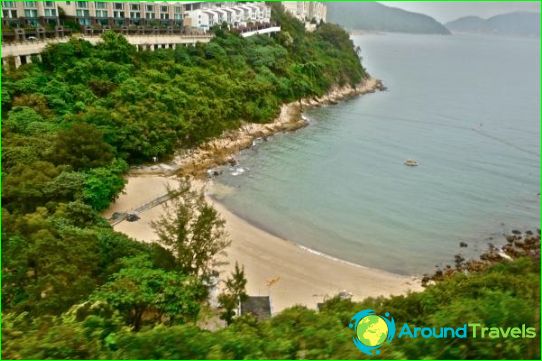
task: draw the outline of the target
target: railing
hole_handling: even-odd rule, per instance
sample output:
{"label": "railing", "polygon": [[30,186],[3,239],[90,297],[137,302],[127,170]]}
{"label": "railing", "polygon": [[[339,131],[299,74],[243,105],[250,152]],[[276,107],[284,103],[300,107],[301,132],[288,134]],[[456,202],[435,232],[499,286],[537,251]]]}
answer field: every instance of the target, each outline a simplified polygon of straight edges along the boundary
{"label": "railing", "polygon": [[[161,35],[166,36],[177,35],[196,38],[208,38],[211,34],[200,30],[173,28],[159,28],[155,27],[151,28],[114,28],[98,28],[86,29],[81,32],[73,32],[67,29],[60,32],[52,31],[39,32],[35,29],[29,30],[26,29],[23,34],[18,35],[14,32],[2,32],[2,44],[5,45],[25,44],[57,39],[68,38],[72,36],[98,36],[108,31],[112,31],[118,33],[129,36],[144,35],[160,36]],[[24,38],[18,40],[18,36]],[[32,37],[36,39],[28,39]]]}

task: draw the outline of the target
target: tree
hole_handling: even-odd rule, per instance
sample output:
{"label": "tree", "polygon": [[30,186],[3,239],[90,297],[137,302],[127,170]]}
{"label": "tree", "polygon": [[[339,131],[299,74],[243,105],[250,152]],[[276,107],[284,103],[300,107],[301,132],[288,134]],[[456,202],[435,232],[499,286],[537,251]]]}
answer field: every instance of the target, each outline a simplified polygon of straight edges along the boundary
{"label": "tree", "polygon": [[116,160],[108,167],[95,168],[88,171],[84,176],[83,199],[96,210],[100,211],[106,209],[109,205],[118,195],[122,190],[126,182],[122,174],[128,169],[128,165],[122,160]]}
{"label": "tree", "polygon": [[102,132],[94,126],[86,123],[75,123],[69,128],[59,132],[56,139],[52,156],[53,161],[57,164],[65,164],[70,165],[76,170],[86,169],[103,166],[109,163],[113,158],[113,147],[104,141]]}
{"label": "tree", "polygon": [[241,303],[246,300],[248,296],[246,293],[246,285],[247,281],[244,272],[244,266],[240,267],[236,261],[235,268],[230,277],[225,282],[225,290],[218,296],[218,300],[221,308],[222,308],[221,319],[225,320],[228,325],[231,324],[236,313],[235,310],[239,308]]}
{"label": "tree", "polygon": [[200,303],[207,297],[207,292],[201,281],[194,277],[182,275],[178,272],[153,268],[151,261],[145,256],[138,256],[125,260],[122,269],[111,277],[110,281],[102,286],[90,297],[94,300],[105,301],[120,312],[127,323],[137,331],[141,328],[144,316],[151,319],[155,322],[164,322],[169,324],[184,323],[196,320],[200,310]]}
{"label": "tree", "polygon": [[177,190],[170,190],[173,198],[166,207],[166,211],[157,222],[152,222],[152,226],[159,238],[159,242],[165,247],[171,249],[177,260],[178,268],[182,273],[199,277],[208,280],[214,273],[214,267],[219,263],[215,257],[221,254],[225,254],[224,249],[231,244],[224,229],[225,221],[220,218],[216,210],[206,202],[202,191],[194,191],[188,179],[182,179]]}
{"label": "tree", "polygon": [[94,277],[98,267],[98,239],[92,230],[79,228],[68,224],[59,217],[52,217],[45,208],[39,206],[34,213],[21,215],[4,212],[2,222],[2,262],[3,266],[2,279],[2,305],[4,310],[20,312],[29,311],[32,315],[59,314],[91,293],[96,284]]}

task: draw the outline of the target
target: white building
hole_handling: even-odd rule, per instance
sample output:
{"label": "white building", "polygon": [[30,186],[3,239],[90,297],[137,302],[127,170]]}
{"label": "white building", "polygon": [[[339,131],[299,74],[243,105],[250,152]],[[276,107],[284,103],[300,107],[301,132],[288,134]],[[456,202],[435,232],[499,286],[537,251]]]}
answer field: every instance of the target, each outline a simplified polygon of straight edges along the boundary
{"label": "white building", "polygon": [[310,22],[314,20],[319,23],[321,21],[326,21],[327,12],[327,8],[325,2],[313,1],[283,1],[282,3],[285,9],[301,21],[304,22]]}
{"label": "white building", "polygon": [[184,13],[187,21],[191,26],[205,31],[209,30],[212,26],[225,23],[234,28],[241,27],[245,27],[251,24],[262,24],[270,22],[271,14],[271,8],[264,3],[258,2],[241,4],[233,2],[225,3],[201,3],[199,8],[192,10],[188,10]]}

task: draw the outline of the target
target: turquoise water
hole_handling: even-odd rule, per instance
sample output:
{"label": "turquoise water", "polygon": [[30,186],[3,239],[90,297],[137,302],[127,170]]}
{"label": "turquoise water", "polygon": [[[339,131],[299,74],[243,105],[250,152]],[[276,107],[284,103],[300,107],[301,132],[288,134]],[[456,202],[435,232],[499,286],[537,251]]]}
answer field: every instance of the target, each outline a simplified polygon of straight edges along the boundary
{"label": "turquoise water", "polygon": [[[515,229],[535,229],[539,223],[539,116],[539,45],[537,40],[462,35],[438,36],[387,34],[354,36],[355,43],[361,46],[364,65],[372,75],[383,80],[389,90],[356,98],[339,104],[307,111],[311,125],[294,133],[278,135],[239,155],[240,164],[247,171],[234,177],[228,169],[217,180],[232,190],[217,196],[231,210],[252,222],[278,235],[320,252],[363,265],[405,274],[418,274],[430,271],[437,265],[450,262],[458,251],[470,257],[486,248],[488,242],[503,244],[502,233]],[[406,158],[416,159],[421,166],[410,168],[402,165]],[[459,249],[459,241],[470,243],[467,249]]]}

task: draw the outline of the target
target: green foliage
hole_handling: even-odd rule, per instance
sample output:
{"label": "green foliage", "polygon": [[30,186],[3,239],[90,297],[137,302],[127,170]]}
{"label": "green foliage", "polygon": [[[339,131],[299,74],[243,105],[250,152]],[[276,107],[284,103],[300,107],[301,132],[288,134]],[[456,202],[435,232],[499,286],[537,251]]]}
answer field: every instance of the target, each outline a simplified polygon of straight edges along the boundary
{"label": "green foliage", "polygon": [[223,292],[218,296],[218,300],[220,307],[222,310],[220,318],[224,320],[228,325],[231,324],[235,315],[235,310],[239,308],[240,304],[247,299],[248,295],[246,293],[246,285],[247,281],[244,272],[244,266],[240,267],[238,263],[236,262],[234,270],[229,278],[225,282],[225,287]]}
{"label": "green foliage", "polygon": [[193,190],[188,180],[182,180],[177,190],[170,190],[174,198],[166,206],[165,212],[152,226],[158,237],[159,243],[171,250],[175,256],[177,267],[183,274],[195,276],[207,280],[216,272],[214,268],[217,264],[216,256],[220,255],[230,243],[224,229],[224,220],[220,218],[216,210],[206,202],[202,191]]}
{"label": "green foliage", "polygon": [[124,188],[125,182],[123,175],[127,170],[128,166],[126,162],[122,160],[116,160],[108,167],[96,168],[92,169],[85,173],[82,194],[83,200],[95,209],[99,211],[107,208],[111,201],[113,201],[122,190]]}
{"label": "green foliage", "polygon": [[153,268],[152,264],[148,258],[139,256],[125,260],[123,267],[120,271],[112,276],[110,281],[99,288],[90,298],[97,300],[104,301],[120,312],[128,324],[132,326],[136,331],[140,329],[145,315],[148,319],[152,317],[153,322],[163,322],[169,324],[183,323],[196,320],[200,309],[200,304],[207,294],[206,289],[197,278],[183,276],[176,272]]}
{"label": "green foliage", "polygon": [[2,198],[7,209],[30,212],[36,209],[36,207],[54,202],[70,201],[79,198],[82,185],[82,179],[80,174],[71,172],[65,168],[55,166],[51,163],[44,161],[37,161],[28,165],[22,164],[14,166],[11,170],[5,177],[3,184]]}
{"label": "green foliage", "polygon": [[96,271],[98,249],[95,234],[90,230],[73,226],[51,216],[45,208],[38,208],[36,212],[27,214],[21,217],[3,211],[2,260],[4,271],[2,275],[2,298],[3,308],[12,309],[16,311],[29,311],[33,314],[58,314],[66,310],[69,306],[87,296],[96,284],[92,276]]}
{"label": "green foliage", "polygon": [[69,128],[58,132],[53,150],[52,159],[57,164],[66,164],[72,166],[73,169],[78,170],[93,168],[105,165],[111,161],[113,157],[113,148],[108,144],[104,142],[102,132],[98,130],[95,126],[84,123],[75,123]]}
{"label": "green foliage", "polygon": [[[540,331],[537,313],[539,302],[539,261],[525,258],[496,265],[483,271],[469,274],[458,273],[427,288],[423,291],[402,296],[370,298],[358,303],[334,297],[323,304],[320,313],[298,306],[285,310],[268,321],[258,321],[249,315],[238,318],[228,327],[211,333],[189,324],[172,326],[161,324],[135,332],[122,328],[115,315],[101,302],[77,306],[62,316],[47,320],[30,321],[22,315],[16,316],[11,314],[4,318],[3,337],[3,357],[70,357],[134,359],[294,359],[353,359],[366,358],[352,343],[352,332],[348,327],[351,317],[361,309],[372,308],[378,313],[390,312],[398,323],[408,322],[412,326],[461,325],[465,322],[480,322],[487,326],[512,327],[524,324],[534,326]],[[372,357],[378,359],[470,359],[474,358],[539,359],[539,337],[532,339],[423,339],[395,338],[391,344],[383,346],[381,355]],[[131,270],[113,277],[115,283],[124,278],[128,284],[138,285],[134,289],[122,290],[121,300],[150,280],[147,271],[154,272],[147,261],[135,263]],[[160,271],[153,283],[160,290],[161,282],[168,277]],[[143,291],[152,304],[153,296]],[[144,297],[138,293],[132,300]],[[136,269],[142,264],[145,271]]]}
{"label": "green foliage", "polygon": [[32,134],[41,133],[46,130],[46,126],[43,121],[43,117],[39,114],[33,109],[25,106],[18,106],[20,107],[15,107],[8,113],[8,117],[4,123],[5,131],[25,134],[29,135]]}
{"label": "green foliage", "polygon": [[[223,333],[204,332],[195,326],[208,292],[206,287],[216,274],[217,257],[229,243],[224,231],[224,223],[200,193],[191,192],[185,185],[176,191],[179,197],[171,202],[170,213],[155,224],[161,244],[142,244],[114,231],[98,212],[106,209],[122,190],[128,164],[169,157],[178,148],[190,148],[239,126],[244,122],[269,122],[277,116],[283,103],[324,93],[336,84],[357,83],[367,76],[347,37],[340,37],[340,30],[323,28],[312,34],[305,33],[303,25],[280,9],[278,20],[287,32],[272,37],[258,36],[247,39],[228,31],[227,25],[214,28],[216,36],[209,44],[151,52],[139,52],[121,35],[110,32],[103,34],[103,41],[96,45],[75,37],[64,43],[49,45],[41,55],[43,60],[15,69],[2,68],[2,205],[2,263],[3,357],[8,358],[52,358],[171,357],[178,358],[221,357],[241,357],[264,354],[250,339],[257,334],[254,319],[239,318]],[[226,284],[227,296],[236,304],[245,297],[244,289],[246,282],[242,268],[238,267]],[[291,342],[285,341],[271,355],[281,356],[281,350],[291,350]],[[223,341],[215,338],[222,333]]]}

